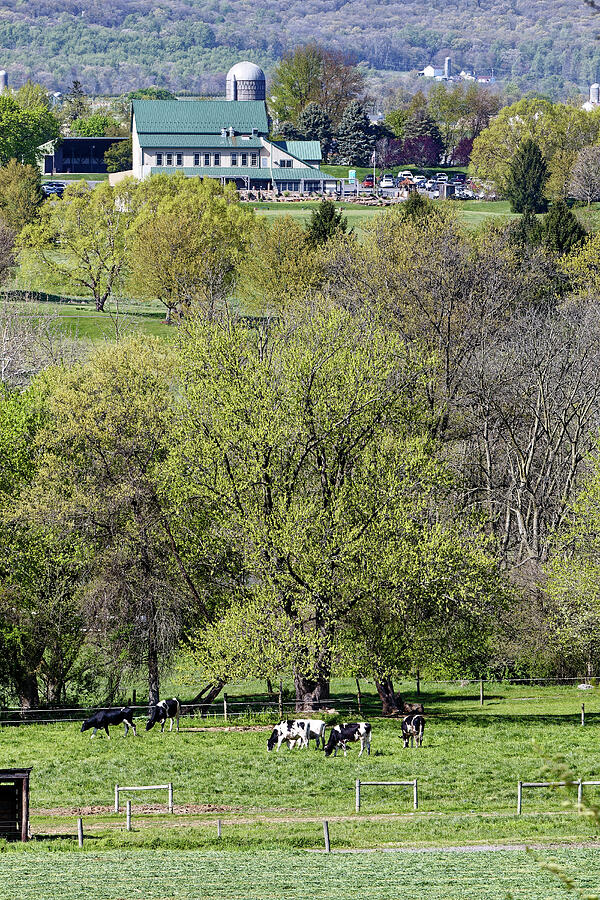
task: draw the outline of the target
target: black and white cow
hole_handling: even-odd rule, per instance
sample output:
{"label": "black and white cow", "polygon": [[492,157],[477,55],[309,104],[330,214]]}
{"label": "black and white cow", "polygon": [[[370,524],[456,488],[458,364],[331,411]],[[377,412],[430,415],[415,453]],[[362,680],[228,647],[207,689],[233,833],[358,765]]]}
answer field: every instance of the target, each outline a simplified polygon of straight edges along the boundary
{"label": "black and white cow", "polygon": [[345,757],[347,754],[347,742],[353,742],[360,741],[361,746],[359,756],[362,755],[365,746],[369,755],[370,754],[371,732],[371,725],[365,721],[360,723],[345,723],[333,727],[330,733],[328,742],[325,748],[325,755],[329,757],[333,751],[335,757],[339,748],[342,747]]}
{"label": "black and white cow", "polygon": [[176,698],[164,700],[160,700],[152,710],[149,719],[146,724],[146,731],[149,731],[156,723],[161,723],[161,732],[163,734],[167,718],[170,720],[170,732],[172,731],[174,718],[176,721],[176,730],[179,734],[179,721],[181,710],[180,701]]}
{"label": "black and white cow", "polygon": [[326,722],[319,720],[284,720],[275,726],[267,742],[267,750],[272,751],[275,745],[278,752],[281,745],[286,740],[290,749],[296,746],[303,748],[308,748],[311,737],[315,740],[317,749],[325,747],[325,732]]}
{"label": "black and white cow", "polygon": [[91,728],[93,729],[91,737],[95,737],[98,730],[103,728],[106,732],[108,738],[110,739],[109,726],[115,726],[123,723],[126,737],[130,728],[133,730],[134,737],[136,734],[136,727],[133,721],[133,709],[126,707],[118,709],[100,710],[84,721],[81,727],[81,733]]}
{"label": "black and white cow", "polygon": [[422,745],[425,723],[424,715],[413,713],[404,718],[401,725],[404,748],[408,748],[410,743],[415,743],[417,748]]}

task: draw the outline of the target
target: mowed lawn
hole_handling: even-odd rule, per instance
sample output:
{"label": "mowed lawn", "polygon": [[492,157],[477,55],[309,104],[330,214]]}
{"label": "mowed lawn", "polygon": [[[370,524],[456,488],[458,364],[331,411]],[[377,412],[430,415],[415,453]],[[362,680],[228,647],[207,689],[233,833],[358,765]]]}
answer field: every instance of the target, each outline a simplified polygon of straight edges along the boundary
{"label": "mowed lawn", "polygon": [[401,896],[417,900],[544,900],[568,896],[558,879],[543,868],[543,863],[554,858],[585,895],[596,892],[600,883],[600,854],[597,850],[581,849],[544,853],[536,857],[523,851],[460,853],[407,853],[333,854],[329,856],[297,852],[277,852],[243,853],[150,851],[97,853],[86,851],[70,854],[31,851],[1,855],[0,900],[79,900],[86,895],[98,900],[196,900],[200,898],[226,898],[232,900],[305,900],[312,897],[346,900],[350,897],[367,897],[371,900],[398,900]]}

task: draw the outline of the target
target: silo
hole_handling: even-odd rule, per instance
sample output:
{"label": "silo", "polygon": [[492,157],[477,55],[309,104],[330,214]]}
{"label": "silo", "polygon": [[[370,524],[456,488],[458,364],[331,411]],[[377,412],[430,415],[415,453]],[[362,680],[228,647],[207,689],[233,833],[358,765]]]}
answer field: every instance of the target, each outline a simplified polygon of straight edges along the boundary
{"label": "silo", "polygon": [[266,100],[266,80],[263,70],[253,63],[245,61],[235,65],[229,70],[226,80],[226,99],[232,101]]}
{"label": "silo", "polygon": [[451,72],[451,56],[450,58],[449,56],[445,58],[444,67],[444,77],[446,78],[450,78]]}
{"label": "silo", "polygon": [[1,94],[8,90],[8,73],[4,70],[0,70],[0,94]]}
{"label": "silo", "polygon": [[600,83],[593,83],[590,87],[589,97],[590,101],[593,105],[600,105]]}

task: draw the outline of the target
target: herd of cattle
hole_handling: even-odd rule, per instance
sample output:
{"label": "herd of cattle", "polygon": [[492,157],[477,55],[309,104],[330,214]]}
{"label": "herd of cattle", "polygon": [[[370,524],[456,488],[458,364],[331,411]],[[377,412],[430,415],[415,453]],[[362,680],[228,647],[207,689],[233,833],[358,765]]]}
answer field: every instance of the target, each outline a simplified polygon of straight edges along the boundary
{"label": "herd of cattle", "polygon": [[[308,749],[311,739],[315,740],[316,748],[324,750],[325,756],[336,755],[340,748],[347,755],[347,743],[360,742],[359,756],[366,750],[370,754],[372,726],[367,722],[347,723],[332,726],[327,743],[325,741],[326,722],[322,720],[299,719],[297,720],[284,720],[275,726],[267,742],[267,751],[280,750],[281,745],[285,742],[290,750],[296,747]],[[126,737],[130,729],[136,737],[136,727],[133,720],[134,710],[128,706],[120,709],[104,710],[98,711],[83,722],[81,732],[93,729],[91,737],[95,737],[98,730],[103,728],[110,739],[109,727],[123,724]],[[160,722],[162,734],[168,719],[171,732],[175,720],[178,733],[181,710],[180,701],[176,698],[160,701],[152,709],[146,725],[146,732]],[[403,744],[406,749],[413,742],[418,748],[422,745],[425,723],[424,716],[418,712],[412,712],[403,718],[401,725]]]}

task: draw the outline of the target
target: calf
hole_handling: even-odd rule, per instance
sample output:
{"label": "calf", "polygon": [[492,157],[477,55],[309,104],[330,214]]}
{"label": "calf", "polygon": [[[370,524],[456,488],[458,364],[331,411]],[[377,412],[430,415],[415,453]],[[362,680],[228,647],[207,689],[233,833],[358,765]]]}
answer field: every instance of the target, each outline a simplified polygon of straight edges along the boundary
{"label": "calf", "polygon": [[127,706],[119,709],[100,710],[84,721],[81,727],[81,733],[93,727],[91,738],[95,737],[98,730],[102,728],[106,731],[107,736],[110,740],[109,726],[115,726],[123,723],[126,737],[130,728],[133,730],[134,737],[136,734],[136,727],[133,721],[133,710]]}
{"label": "calf", "polygon": [[292,727],[292,731],[300,736],[300,747],[308,749],[311,738],[315,740],[316,749],[325,749],[325,741],[324,737],[325,733],[326,723],[321,720],[307,720],[294,720]]}
{"label": "calf", "polygon": [[315,739],[317,749],[325,746],[324,738],[326,723],[320,720],[284,720],[275,726],[267,742],[267,750],[271,752],[276,745],[277,752],[283,742],[287,741],[289,747],[299,746],[307,749],[311,738]]}
{"label": "calf", "polygon": [[370,754],[371,733],[371,725],[365,721],[360,723],[346,723],[333,727],[330,733],[328,742],[325,748],[325,755],[329,757],[333,751],[335,757],[339,748],[342,747],[345,757],[347,754],[347,742],[353,742],[360,741],[360,747],[359,757],[366,746],[368,754]]}
{"label": "calf", "polygon": [[404,748],[408,748],[409,743],[415,742],[417,748],[422,745],[425,723],[424,717],[420,714],[412,713],[403,719],[401,726]]}
{"label": "calf", "polygon": [[146,724],[146,731],[148,731],[157,723],[161,723],[161,732],[163,734],[167,718],[170,720],[170,732],[172,731],[174,718],[176,721],[176,731],[179,732],[179,721],[181,709],[180,702],[176,697],[171,699],[159,701],[156,706],[152,709],[149,719]]}

